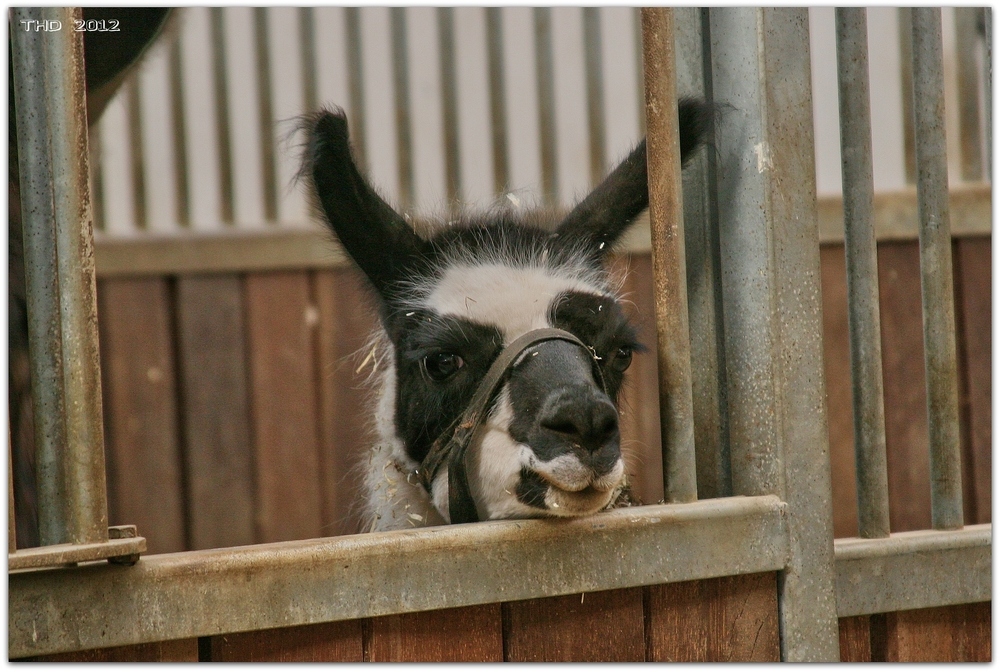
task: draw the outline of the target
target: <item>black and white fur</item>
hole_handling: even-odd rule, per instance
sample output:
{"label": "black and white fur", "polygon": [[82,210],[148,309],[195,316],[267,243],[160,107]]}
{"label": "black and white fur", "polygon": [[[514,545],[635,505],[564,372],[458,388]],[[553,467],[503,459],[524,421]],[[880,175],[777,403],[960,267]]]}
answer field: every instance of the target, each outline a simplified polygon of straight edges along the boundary
{"label": "black and white fur", "polygon": [[[556,327],[572,332],[588,346],[590,352],[568,341],[545,341],[523,351],[495,396],[487,418],[468,448],[467,468],[470,489],[480,520],[588,515],[612,505],[627,479],[619,445],[617,397],[637,342],[602,261],[648,201],[645,141],[552,230],[529,224],[525,217],[509,211],[467,217],[421,237],[369,186],[352,159],[345,116],[340,111],[319,113],[308,120],[304,174],[310,178],[316,205],[351,257],[367,277],[378,296],[382,329],[375,342],[380,380],[375,418],[377,439],[367,458],[362,530],[384,530],[449,523],[447,468],[441,470],[427,493],[415,473],[431,445],[462,413],[494,359],[515,338],[535,328]],[[707,126],[708,107],[693,101],[680,102],[681,160],[698,147]],[[595,379],[595,361],[603,374],[604,390]]]}

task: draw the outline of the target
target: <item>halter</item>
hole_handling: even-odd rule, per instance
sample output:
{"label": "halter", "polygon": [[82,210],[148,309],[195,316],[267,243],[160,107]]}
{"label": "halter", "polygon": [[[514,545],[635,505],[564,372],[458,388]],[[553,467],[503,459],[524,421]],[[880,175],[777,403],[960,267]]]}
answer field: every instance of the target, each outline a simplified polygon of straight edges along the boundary
{"label": "halter", "polygon": [[492,364],[463,413],[453,425],[437,437],[420,466],[418,473],[427,492],[431,494],[431,484],[443,465],[447,462],[449,486],[449,511],[451,523],[477,522],[479,518],[468,484],[466,461],[466,451],[473,437],[485,418],[488,404],[520,354],[529,347],[538,343],[551,340],[564,340],[578,345],[586,350],[594,364],[595,377],[602,390],[606,393],[605,383],[595,352],[572,333],[556,328],[541,328],[529,332],[517,338],[506,347]]}

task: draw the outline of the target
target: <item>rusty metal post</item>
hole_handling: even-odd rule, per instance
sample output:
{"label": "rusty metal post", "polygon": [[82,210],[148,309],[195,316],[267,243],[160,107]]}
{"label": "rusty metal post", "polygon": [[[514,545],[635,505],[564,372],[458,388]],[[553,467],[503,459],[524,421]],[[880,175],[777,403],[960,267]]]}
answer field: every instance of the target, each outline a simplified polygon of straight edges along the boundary
{"label": "rusty metal post", "polygon": [[15,106],[17,118],[29,324],[29,350],[32,362],[32,392],[35,402],[36,454],[41,542],[45,545],[60,543],[96,543],[108,540],[102,403],[96,316],[96,292],[89,185],[88,144],[82,34],[73,30],[73,20],[81,16],[79,9],[54,8],[13,8],[11,14]]}
{"label": "rusty metal post", "polygon": [[940,8],[913,8],[912,14],[913,78],[913,98],[918,200],[921,279],[931,473],[932,526],[936,529],[955,529],[963,526],[954,298],[948,194],[942,37]]}
{"label": "rusty metal post", "polygon": [[832,500],[823,355],[819,244],[816,204],[808,10],[800,8],[712,8],[710,12],[713,100],[726,107],[716,128],[715,147],[721,169],[717,171],[730,452],[734,495],[778,494],[786,503],[792,552],[779,581],[781,654],[785,661],[835,661],[840,657],[834,584]]}
{"label": "rusty metal post", "polygon": [[685,264],[683,216],[674,52],[674,22],[671,8],[660,7],[641,9],[646,99],[648,177],[649,181],[651,244],[654,290],[665,498],[667,502],[689,502],[697,499],[690,350]]}
{"label": "rusty metal post", "polygon": [[835,12],[840,103],[841,145],[849,320],[859,533],[864,538],[888,537],[890,531],[878,284],[873,208],[874,196],[872,156],[868,45],[866,8],[837,8]]}

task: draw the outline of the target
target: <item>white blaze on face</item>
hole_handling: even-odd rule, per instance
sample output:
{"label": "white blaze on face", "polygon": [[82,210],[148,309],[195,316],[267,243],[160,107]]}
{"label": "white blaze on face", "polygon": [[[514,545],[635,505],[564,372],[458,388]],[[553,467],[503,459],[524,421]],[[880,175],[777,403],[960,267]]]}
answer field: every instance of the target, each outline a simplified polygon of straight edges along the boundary
{"label": "white blaze on face", "polygon": [[507,344],[528,331],[549,326],[549,306],[558,295],[571,291],[604,294],[601,288],[584,280],[560,275],[546,267],[513,267],[496,264],[479,265],[457,265],[448,269],[427,298],[425,305],[443,315],[449,315],[496,327],[502,332]]}

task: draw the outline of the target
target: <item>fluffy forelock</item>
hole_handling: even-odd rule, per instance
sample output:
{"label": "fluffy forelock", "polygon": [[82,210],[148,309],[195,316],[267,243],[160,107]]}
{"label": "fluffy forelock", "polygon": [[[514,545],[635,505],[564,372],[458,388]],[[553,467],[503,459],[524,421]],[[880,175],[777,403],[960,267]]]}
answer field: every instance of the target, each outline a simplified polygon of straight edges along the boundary
{"label": "fluffy forelock", "polygon": [[440,223],[428,237],[434,253],[419,271],[400,283],[396,299],[401,309],[412,310],[425,307],[428,299],[447,270],[458,267],[488,267],[495,266],[541,270],[551,275],[564,278],[597,293],[618,297],[620,287],[613,286],[605,268],[594,262],[593,255],[586,254],[581,242],[560,240],[558,235],[509,214],[484,222],[481,217]]}

